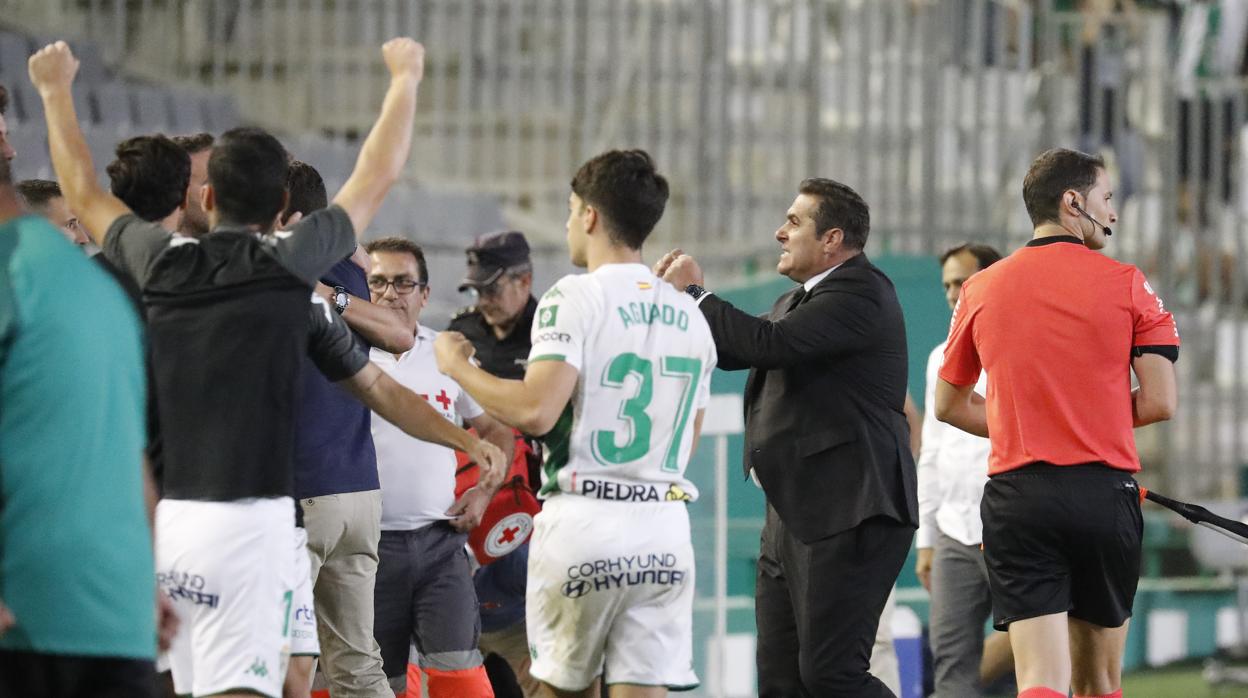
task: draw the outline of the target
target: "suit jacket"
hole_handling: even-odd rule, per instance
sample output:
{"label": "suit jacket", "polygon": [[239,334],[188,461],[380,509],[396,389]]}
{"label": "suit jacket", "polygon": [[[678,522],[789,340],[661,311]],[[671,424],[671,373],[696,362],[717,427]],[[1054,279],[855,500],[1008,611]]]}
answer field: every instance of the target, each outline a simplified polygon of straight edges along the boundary
{"label": "suit jacket", "polygon": [[718,367],[728,370],[751,369],[745,389],[745,470],[754,469],[770,503],[798,540],[810,543],[854,527],[867,518],[883,515],[905,524],[918,525],[915,464],[909,449],[909,430],[903,411],[907,382],[907,350],[903,315],[892,282],[861,253],[845,262],[816,285],[791,312],[785,312],[802,286],[781,296],[769,314],[755,318],[712,294],[699,303],[712,331],[719,356]]}

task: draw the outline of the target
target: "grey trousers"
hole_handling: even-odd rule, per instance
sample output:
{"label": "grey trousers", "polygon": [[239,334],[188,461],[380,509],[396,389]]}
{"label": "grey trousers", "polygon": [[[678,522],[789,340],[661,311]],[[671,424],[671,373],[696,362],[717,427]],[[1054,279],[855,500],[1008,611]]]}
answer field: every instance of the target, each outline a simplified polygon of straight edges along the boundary
{"label": "grey trousers", "polygon": [[980,680],[980,667],[985,636],[985,624],[991,613],[991,603],[984,555],[979,545],[966,545],[938,531],[933,557],[931,579],[930,638],[933,657],[936,698],[975,698],[982,695]]}
{"label": "grey trousers", "polygon": [[303,508],[321,650],[320,667],[334,698],[392,698],[394,694],[384,674],[380,649],[373,635],[375,578],[377,573],[381,507],[380,489],[299,500]]}

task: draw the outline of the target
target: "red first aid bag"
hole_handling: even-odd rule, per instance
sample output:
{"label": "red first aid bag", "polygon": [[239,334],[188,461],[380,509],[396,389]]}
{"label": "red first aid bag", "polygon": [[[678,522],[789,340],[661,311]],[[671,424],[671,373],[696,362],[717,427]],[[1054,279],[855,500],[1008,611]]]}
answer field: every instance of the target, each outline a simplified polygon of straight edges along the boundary
{"label": "red first aid bag", "polygon": [[[504,482],[485,511],[481,523],[470,532],[468,542],[478,562],[483,566],[508,554],[528,540],[533,530],[533,517],[541,508],[529,483],[529,464],[534,451],[517,431],[514,456]],[[477,463],[469,461],[464,452],[457,452],[456,490],[455,495],[457,499],[466,491],[477,484],[480,474]]]}

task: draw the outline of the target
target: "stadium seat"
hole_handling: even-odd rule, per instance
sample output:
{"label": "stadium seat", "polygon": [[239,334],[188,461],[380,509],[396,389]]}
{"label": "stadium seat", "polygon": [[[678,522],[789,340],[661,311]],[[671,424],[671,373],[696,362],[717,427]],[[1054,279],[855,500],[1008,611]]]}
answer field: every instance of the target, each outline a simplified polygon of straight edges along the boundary
{"label": "stadium seat", "polygon": [[11,113],[15,116],[14,121],[23,124],[33,123],[44,124],[44,114],[42,101],[37,92],[28,80],[16,80],[7,86],[10,92],[12,102]]}
{"label": "stadium seat", "polygon": [[16,179],[30,179],[34,178],[49,179],[53,177],[45,130],[42,123],[30,123],[10,128],[9,141],[18,154],[14,162],[15,174]]}
{"label": "stadium seat", "polygon": [[103,175],[106,167],[114,159],[116,145],[121,139],[118,133],[110,127],[106,126],[84,128],[83,133],[90,151],[93,163],[97,172]]}
{"label": "stadium seat", "polygon": [[132,85],[130,89],[135,110],[135,127],[141,132],[169,131],[174,124],[171,108],[171,97],[167,90],[151,85]]}
{"label": "stadium seat", "polygon": [[133,105],[129,89],[124,83],[116,82],[107,82],[95,85],[92,89],[99,118],[99,124],[111,128],[116,134],[132,129],[135,122]]}
{"label": "stadium seat", "polygon": [[175,90],[170,93],[173,115],[173,127],[175,132],[181,134],[189,134],[201,132],[206,130],[205,107],[204,100],[198,93],[185,90]]}
{"label": "stadium seat", "polygon": [[6,31],[0,31],[0,70],[8,80],[14,80],[27,74],[27,60],[32,53],[30,43],[26,36]]}

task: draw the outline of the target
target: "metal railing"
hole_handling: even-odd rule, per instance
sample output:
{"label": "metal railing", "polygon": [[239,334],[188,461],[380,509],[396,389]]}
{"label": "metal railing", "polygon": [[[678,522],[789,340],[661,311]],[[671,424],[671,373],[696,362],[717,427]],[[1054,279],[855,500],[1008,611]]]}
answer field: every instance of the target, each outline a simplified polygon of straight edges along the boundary
{"label": "metal railing", "polygon": [[78,33],[100,42],[108,58],[134,74],[233,90],[246,116],[269,126],[352,138],[370,125],[386,82],[376,47],[390,35],[411,34],[427,44],[428,60],[411,174],[419,181],[496,195],[532,237],[552,243],[561,240],[569,178],[584,159],[608,147],[646,147],[672,182],[673,196],[652,247],[679,243],[718,268],[744,274],[774,264],[772,235],[803,176],[829,176],[852,184],[873,207],[872,252],[927,254],[969,238],[1013,250],[1031,230],[1021,203],[1021,179],[1032,157],[1047,146],[1064,145],[1105,153],[1118,182],[1120,221],[1108,253],[1141,266],[1178,316],[1186,344],[1180,363],[1182,406],[1174,424],[1139,432],[1140,447],[1150,464],[1169,464],[1170,490],[1183,497],[1236,493],[1246,456],[1244,392],[1248,327],[1244,317],[1245,191],[1242,127],[1248,118],[1248,87],[1238,70],[1209,70],[1218,54],[1186,40],[1198,21],[1145,12],[1101,18],[1054,11],[1049,3],[999,0],[0,0],[3,20],[39,34]]}

